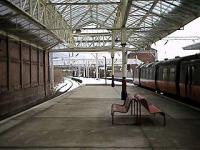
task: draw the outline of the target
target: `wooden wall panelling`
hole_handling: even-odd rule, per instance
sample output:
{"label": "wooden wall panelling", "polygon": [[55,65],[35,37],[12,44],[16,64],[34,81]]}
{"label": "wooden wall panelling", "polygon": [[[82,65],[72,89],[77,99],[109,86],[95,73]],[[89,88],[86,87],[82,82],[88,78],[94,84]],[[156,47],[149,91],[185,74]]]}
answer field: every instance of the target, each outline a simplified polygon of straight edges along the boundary
{"label": "wooden wall panelling", "polygon": [[30,87],[31,83],[30,82],[30,71],[31,73],[30,64],[30,46],[26,45],[28,44],[21,43],[22,57],[22,62],[23,68],[22,66],[23,70],[23,82],[22,82],[23,84],[23,88],[27,88]]}
{"label": "wooden wall panelling", "polygon": [[47,54],[48,59],[47,57],[48,72],[48,79],[47,77],[48,80],[49,85],[50,83],[50,62],[49,58],[50,60],[49,55],[49,51]]}
{"label": "wooden wall panelling", "polygon": [[45,96],[47,96],[47,89],[46,85],[47,87],[46,82],[46,53],[44,49],[43,56],[43,66],[44,64],[43,69],[44,75],[43,73],[44,81],[44,86]]}
{"label": "wooden wall panelling", "polygon": [[14,40],[10,38],[9,37],[8,44],[8,50],[9,62],[8,66],[9,64],[9,90],[13,91],[16,90],[20,89],[21,88],[20,73],[20,45],[19,41]]}
{"label": "wooden wall panelling", "polygon": [[40,83],[39,85],[40,81],[39,83],[40,78],[40,73],[39,60],[40,59],[39,50],[37,48],[37,82],[39,87]]}
{"label": "wooden wall panelling", "polygon": [[22,44],[20,40],[19,44],[20,48],[19,54],[20,52],[20,87],[23,88],[23,64],[22,51]]}
{"label": "wooden wall panelling", "polygon": [[38,84],[38,56],[37,49],[32,47],[31,48],[31,83],[32,87],[39,85]]}
{"label": "wooden wall panelling", "polygon": [[39,51],[39,74],[40,72],[39,77],[39,84],[44,86],[44,60],[43,62],[44,56],[42,55],[44,55],[43,51]]}
{"label": "wooden wall panelling", "polygon": [[29,52],[30,56],[29,54],[30,60],[30,87],[32,87],[32,49],[30,45],[29,48]]}
{"label": "wooden wall panelling", "polygon": [[7,64],[8,59],[7,50],[7,38],[5,36],[1,36],[0,34],[0,93],[4,92],[8,90],[8,72],[7,67],[8,69]]}

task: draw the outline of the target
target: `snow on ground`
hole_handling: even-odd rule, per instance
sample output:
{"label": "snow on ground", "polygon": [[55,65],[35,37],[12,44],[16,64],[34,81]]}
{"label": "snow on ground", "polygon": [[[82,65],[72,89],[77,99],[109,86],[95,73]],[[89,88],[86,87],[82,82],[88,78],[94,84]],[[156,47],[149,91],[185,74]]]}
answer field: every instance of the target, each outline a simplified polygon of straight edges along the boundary
{"label": "snow on ground", "polygon": [[[75,81],[70,78],[65,77],[64,80],[64,82],[59,84],[55,87],[54,88],[55,91],[65,92],[66,90],[70,91],[80,86],[80,85],[89,84],[106,84],[110,85],[112,81],[110,80],[100,79],[90,78],[76,77],[84,82],[80,83],[79,83]],[[117,81],[113,82],[116,84],[114,85],[122,85],[122,83]],[[126,84],[128,85],[132,85],[134,84],[128,83]],[[70,87],[73,83],[73,85],[70,89]]]}
{"label": "snow on ground", "polygon": [[[91,78],[86,78],[80,77],[77,79],[81,79],[83,81],[82,84],[111,84],[112,80],[106,80],[105,82],[105,79],[101,79]],[[121,85],[123,83],[116,81],[113,82],[117,85]],[[132,85],[134,84],[127,83],[127,85]]]}
{"label": "snow on ground", "polygon": [[[74,89],[80,86],[80,84],[73,80],[69,78],[66,78],[65,76],[64,81],[64,82],[59,84],[55,87],[54,88],[55,91],[63,92],[69,89],[69,91]],[[71,88],[72,83],[73,85]]]}
{"label": "snow on ground", "polygon": [[81,84],[73,80],[71,80],[73,84],[73,85],[69,91],[70,91],[80,86]]}

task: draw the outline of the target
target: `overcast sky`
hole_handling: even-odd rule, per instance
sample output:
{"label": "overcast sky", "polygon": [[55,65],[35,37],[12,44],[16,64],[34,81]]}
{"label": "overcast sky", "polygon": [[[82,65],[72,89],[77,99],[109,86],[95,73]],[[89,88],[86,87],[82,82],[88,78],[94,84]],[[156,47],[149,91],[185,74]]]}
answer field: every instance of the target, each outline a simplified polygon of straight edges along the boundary
{"label": "overcast sky", "polygon": [[[184,56],[193,54],[198,53],[200,52],[199,50],[194,51],[190,50],[183,50],[183,47],[186,46],[199,42],[200,42],[200,39],[195,41],[193,40],[168,40],[168,43],[167,40],[161,40],[152,45],[151,47],[157,49],[158,51],[158,58],[159,60],[163,60],[165,58],[173,58],[176,56]],[[169,35],[168,37],[192,37],[196,36],[200,37],[200,18],[198,18],[185,26],[183,30],[179,30]]]}

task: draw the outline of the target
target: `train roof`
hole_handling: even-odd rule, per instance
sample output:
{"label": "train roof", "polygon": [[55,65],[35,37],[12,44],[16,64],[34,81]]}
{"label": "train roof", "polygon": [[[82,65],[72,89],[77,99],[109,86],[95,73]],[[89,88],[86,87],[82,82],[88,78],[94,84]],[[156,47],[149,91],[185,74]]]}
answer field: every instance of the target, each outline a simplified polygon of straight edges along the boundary
{"label": "train roof", "polygon": [[147,68],[159,65],[166,65],[173,64],[171,65],[175,64],[174,65],[181,62],[189,61],[192,60],[190,61],[196,60],[200,60],[200,53],[197,54],[193,55],[192,55],[181,57],[177,57],[173,59],[170,59],[157,62],[154,62],[146,64],[142,64],[136,67],[136,69],[141,68]]}
{"label": "train roof", "polygon": [[158,65],[162,65],[161,64],[163,65],[176,64],[176,63],[181,61],[182,58],[180,57],[178,58],[165,60],[159,62]]}
{"label": "train roof", "polygon": [[177,57],[173,59],[166,60],[159,62],[159,66],[160,64],[164,65],[175,64],[179,63],[183,61],[187,61],[195,59],[200,59],[200,53],[198,54],[192,55],[181,57]]}
{"label": "train roof", "polygon": [[141,68],[145,68],[147,64],[143,64],[139,67]]}
{"label": "train roof", "polygon": [[182,57],[184,59],[182,60],[187,60],[200,59],[200,53],[196,53],[198,54],[186,56]]}

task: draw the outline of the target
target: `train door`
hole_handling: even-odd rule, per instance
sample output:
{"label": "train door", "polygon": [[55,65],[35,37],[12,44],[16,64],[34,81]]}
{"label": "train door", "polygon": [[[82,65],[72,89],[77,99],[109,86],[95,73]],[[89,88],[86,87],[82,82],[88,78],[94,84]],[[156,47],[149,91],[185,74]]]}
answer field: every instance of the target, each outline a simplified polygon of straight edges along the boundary
{"label": "train door", "polygon": [[192,88],[192,79],[194,72],[194,66],[192,66],[188,65],[187,68],[185,79],[185,93],[187,98],[189,98],[191,96]]}
{"label": "train door", "polygon": [[197,61],[191,61],[189,65],[188,66],[188,78],[187,82],[188,80],[186,87],[187,85],[187,97],[191,100],[196,103],[200,103],[199,98],[200,100],[200,76],[199,78],[200,70],[200,60],[195,60]]}
{"label": "train door", "polygon": [[190,69],[190,73],[191,77],[190,76],[189,91],[189,97],[191,100],[195,100],[198,101],[200,96],[199,92],[198,83],[198,77],[199,79],[198,75],[199,77],[198,70],[198,62],[194,62],[194,65],[191,65]]}

